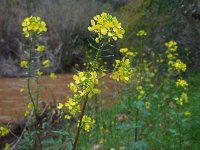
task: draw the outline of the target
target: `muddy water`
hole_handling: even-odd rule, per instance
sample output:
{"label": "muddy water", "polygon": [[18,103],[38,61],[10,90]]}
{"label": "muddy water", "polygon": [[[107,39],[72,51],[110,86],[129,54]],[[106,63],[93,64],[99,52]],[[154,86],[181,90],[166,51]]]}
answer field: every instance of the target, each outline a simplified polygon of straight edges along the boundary
{"label": "muddy water", "polygon": [[[26,84],[27,79],[25,78],[0,78],[0,122],[13,122],[21,120],[26,109],[27,104],[28,102],[27,97],[25,94],[21,94],[19,91],[21,87],[25,86]],[[57,75],[57,79],[56,80],[52,80],[47,76],[42,76],[40,80],[41,92],[40,96],[41,100],[43,100],[48,103],[59,102],[64,102],[66,97],[71,94],[70,90],[67,86],[72,79],[73,74],[60,74],[62,75]],[[103,80],[105,81],[105,86],[102,87],[103,92],[102,93],[104,101],[107,106],[113,103],[114,98],[113,97],[114,94],[116,90],[116,84],[112,80],[107,77],[106,76]]]}

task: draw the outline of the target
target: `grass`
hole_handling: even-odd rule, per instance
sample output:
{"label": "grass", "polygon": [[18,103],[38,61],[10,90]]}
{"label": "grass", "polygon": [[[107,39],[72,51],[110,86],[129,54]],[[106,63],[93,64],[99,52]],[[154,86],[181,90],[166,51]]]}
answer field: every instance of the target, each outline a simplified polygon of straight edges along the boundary
{"label": "grass", "polygon": [[[79,142],[79,149],[83,150],[90,149],[94,145],[99,144],[103,146],[103,149],[108,149],[112,148],[117,149],[123,149],[133,148],[134,144],[134,137],[135,113],[131,107],[130,102],[127,97],[126,93],[119,103],[115,104],[109,108],[102,110],[99,114],[97,118],[98,123],[96,127],[89,133],[82,134]],[[189,102],[185,108],[184,106],[185,111],[189,111],[193,114],[184,120],[182,120],[188,123],[184,124],[182,130],[183,134],[188,134],[184,138],[185,142],[184,145],[192,150],[198,150],[200,143],[200,132],[199,128],[200,124],[200,83],[200,71],[192,73],[188,75],[187,80],[189,84]],[[145,128],[147,129],[143,129],[143,135],[140,137],[146,137],[146,140],[139,141],[135,144],[138,149],[145,149],[146,146],[147,150],[149,144],[151,146],[148,148],[155,149],[153,146],[159,144],[152,141],[149,138],[153,139],[154,134],[147,136],[144,135],[147,133],[151,133],[155,131],[150,132],[149,130],[157,130],[150,127]],[[129,119],[120,122],[116,120],[116,114],[122,114],[126,115]],[[167,149],[160,146],[158,149]],[[162,137],[158,141],[162,143]],[[154,119],[150,118],[149,120]],[[151,126],[151,124],[148,125]],[[176,136],[173,137],[176,138]],[[173,149],[175,148],[170,148]]]}

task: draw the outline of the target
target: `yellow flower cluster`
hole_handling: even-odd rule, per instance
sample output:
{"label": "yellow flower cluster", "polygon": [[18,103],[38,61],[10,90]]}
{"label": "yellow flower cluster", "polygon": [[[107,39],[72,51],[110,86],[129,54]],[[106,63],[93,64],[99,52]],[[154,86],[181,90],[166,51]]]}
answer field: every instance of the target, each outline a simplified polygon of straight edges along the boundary
{"label": "yellow flower cluster", "polygon": [[[58,109],[68,108],[67,109],[70,115],[65,115],[66,120],[67,119],[71,119],[71,115],[74,115],[80,112],[80,102],[83,97],[87,97],[90,98],[95,94],[99,94],[100,92],[100,91],[97,87],[99,82],[98,80],[98,76],[96,71],[90,71],[86,72],[79,72],[75,75],[73,76],[74,82],[72,82],[69,84],[69,88],[72,90],[74,95],[73,98],[68,98],[68,99],[64,105],[61,103],[58,104]],[[89,117],[85,115],[84,115],[82,120],[82,124],[84,128],[85,131],[89,131],[92,127],[95,122],[94,120]],[[79,121],[78,124],[79,126]]]}
{"label": "yellow flower cluster", "polygon": [[76,113],[80,112],[80,105],[79,104],[75,99],[69,98],[67,102],[65,103],[65,107],[69,109],[68,110],[71,115],[75,115]]}
{"label": "yellow flower cluster", "polygon": [[97,15],[93,17],[95,18],[91,20],[91,26],[88,27],[88,30],[92,32],[94,32],[98,34],[98,38],[97,36],[95,40],[98,44],[105,36],[107,36],[109,41],[113,39],[113,40],[117,40],[118,38],[122,39],[125,32],[126,31],[122,28],[121,23],[119,23],[116,17],[112,17],[110,14],[106,13],[103,12],[101,15]]}
{"label": "yellow flower cluster", "polygon": [[180,97],[181,98],[175,98],[177,104],[181,106],[183,105],[183,104],[188,102],[188,95],[184,92],[183,91]]}
{"label": "yellow flower cluster", "polygon": [[0,137],[2,137],[8,134],[9,133],[9,129],[2,127],[0,127]]}
{"label": "yellow flower cluster", "polygon": [[165,43],[165,45],[168,49],[170,51],[176,51],[178,47],[177,44],[178,43],[173,40],[170,41]]}
{"label": "yellow flower cluster", "polygon": [[90,98],[95,94],[99,94],[100,92],[101,91],[97,88],[96,88],[98,84],[98,80],[97,73],[96,71],[93,72],[80,72],[76,75],[73,76],[74,82],[75,83],[71,82],[69,86],[72,91],[73,91],[75,95],[76,94],[80,95],[81,97],[84,96],[88,95],[89,99]]}
{"label": "yellow flower cluster", "polygon": [[167,48],[166,54],[167,54],[168,63],[169,67],[169,71],[177,71],[178,73],[183,72],[185,72],[187,68],[186,64],[185,64],[179,59],[177,59],[178,53],[177,54],[177,49],[178,47],[176,42],[172,40],[172,41],[167,42],[169,43],[165,43],[165,45]]}
{"label": "yellow flower cluster", "polygon": [[149,102],[145,102],[145,107],[146,109],[150,109],[151,103]]}
{"label": "yellow flower cluster", "polygon": [[140,85],[141,86],[137,86],[136,89],[138,93],[138,97],[137,95],[138,100],[140,100],[145,96],[145,92],[142,86]]}
{"label": "yellow flower cluster", "polygon": [[23,22],[22,21],[22,25],[23,29],[22,29],[25,36],[25,37],[29,37],[31,33],[32,32],[38,34],[40,34],[47,31],[46,23],[43,21],[42,21],[40,17],[30,16],[32,17],[29,17],[25,18]]}
{"label": "yellow flower cluster", "polygon": [[[82,121],[82,126],[83,126],[85,131],[89,132],[94,125],[95,124],[95,120],[90,117],[86,115],[84,115]],[[78,121],[78,125],[76,126],[79,126],[79,122],[81,121]]]}
{"label": "yellow flower cluster", "polygon": [[185,112],[184,113],[184,114],[186,117],[191,116],[191,112],[187,111]]}
{"label": "yellow flower cluster", "polygon": [[37,46],[37,47],[36,51],[41,52],[43,52],[45,48],[45,46],[44,45],[41,45]]}
{"label": "yellow flower cluster", "polygon": [[20,62],[20,67],[25,68],[29,67],[28,66],[28,61],[27,61],[24,60]]}
{"label": "yellow flower cluster", "polygon": [[129,52],[128,49],[124,48],[119,50],[121,51],[120,52],[125,54],[125,56],[120,60],[115,60],[116,64],[112,75],[110,77],[115,80],[125,82],[125,83],[130,82],[133,74],[133,69],[131,67],[130,61],[128,57],[127,59],[128,55],[132,55],[132,52]]}
{"label": "yellow flower cluster", "polygon": [[51,73],[50,76],[51,79],[54,80],[57,78],[56,74],[55,73]]}
{"label": "yellow flower cluster", "polygon": [[43,74],[43,72],[41,71],[37,71],[37,75],[40,76],[44,75]]}
{"label": "yellow flower cluster", "polygon": [[6,144],[3,150],[10,150],[10,144],[6,143]]}
{"label": "yellow flower cluster", "polygon": [[143,30],[140,30],[136,35],[139,37],[143,37],[147,36],[147,32]]}
{"label": "yellow flower cluster", "polygon": [[177,88],[178,87],[181,87],[185,89],[188,85],[186,81],[182,79],[178,79],[176,83]]}
{"label": "yellow flower cluster", "polygon": [[47,68],[50,67],[51,62],[49,62],[51,61],[47,59],[42,62],[42,63],[46,69]]}
{"label": "yellow flower cluster", "polygon": [[186,64],[185,64],[179,59],[177,59],[174,63],[173,65],[175,69],[179,72],[182,72],[180,71],[185,72],[187,68]]}

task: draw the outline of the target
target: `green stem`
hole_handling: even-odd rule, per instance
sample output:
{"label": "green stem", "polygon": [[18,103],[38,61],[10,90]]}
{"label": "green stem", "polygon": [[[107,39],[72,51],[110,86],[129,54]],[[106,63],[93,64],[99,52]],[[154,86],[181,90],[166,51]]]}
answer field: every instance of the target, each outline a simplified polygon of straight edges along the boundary
{"label": "green stem", "polygon": [[182,133],[180,121],[179,110],[179,106],[177,109],[177,117],[178,123],[179,137],[179,150],[182,150]]}
{"label": "green stem", "polygon": [[31,79],[31,68],[32,70],[31,66],[32,56],[32,51],[35,39],[35,35],[34,33],[31,41],[29,52],[28,63],[28,80],[27,84],[29,97],[33,106],[34,113],[36,121],[37,123],[38,120],[36,119],[38,119],[36,106],[35,105],[33,97],[31,91],[31,87],[30,83]]}
{"label": "green stem", "polygon": [[85,111],[88,98],[88,95],[87,95],[84,101],[84,103],[82,108],[80,117],[79,124],[75,139],[75,142],[74,142],[72,150],[76,150],[77,143],[79,138],[80,133],[82,124],[82,121]]}
{"label": "green stem", "polygon": [[138,117],[139,111],[137,107],[136,114],[136,116],[135,123],[136,121],[135,126],[135,142],[139,141],[138,140],[138,126],[137,128],[138,124]]}
{"label": "green stem", "polygon": [[37,110],[37,106],[35,104],[31,91],[31,84],[30,84],[32,76],[31,73],[32,69],[31,66],[32,56],[32,52],[36,36],[37,35],[33,34],[33,38],[32,36],[29,52],[28,61],[28,79],[27,83],[28,93],[30,99],[33,106],[33,109],[36,122],[36,136],[35,140],[34,149],[37,149],[37,142],[39,145],[39,149],[43,149],[42,148],[40,141],[40,138],[37,132],[38,130],[38,119]]}

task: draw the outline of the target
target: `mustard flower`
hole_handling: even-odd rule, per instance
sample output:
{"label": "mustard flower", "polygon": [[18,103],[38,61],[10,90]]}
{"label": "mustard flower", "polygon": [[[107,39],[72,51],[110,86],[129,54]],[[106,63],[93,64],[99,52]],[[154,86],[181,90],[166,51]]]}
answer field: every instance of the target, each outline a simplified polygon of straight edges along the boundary
{"label": "mustard flower", "polygon": [[71,89],[75,94],[78,90],[78,86],[72,82],[69,84],[70,91]]}
{"label": "mustard flower", "polygon": [[37,75],[40,76],[44,75],[43,74],[43,72],[39,71],[37,71]]}
{"label": "mustard flower", "polygon": [[184,114],[186,117],[191,116],[191,112],[190,111],[186,111],[185,113],[184,111]]}
{"label": "mustard flower", "polygon": [[125,53],[128,52],[128,48],[121,48],[120,51],[121,53]]}
{"label": "mustard flower", "polygon": [[188,97],[186,93],[184,92],[183,91],[180,97],[181,98],[175,98],[177,104],[182,106],[183,104],[188,102]]}
{"label": "mustard flower", "polygon": [[36,34],[40,34],[47,31],[46,23],[43,21],[42,21],[40,17],[31,16],[26,18],[25,18],[23,22],[22,21],[22,25],[23,29],[22,30],[25,36],[25,37],[29,37],[32,32]]}
{"label": "mustard flower", "polygon": [[100,90],[95,87],[98,85],[98,81],[97,72],[93,71],[95,72],[78,72],[78,74],[73,76],[74,82],[75,83],[71,82],[69,85],[70,89],[75,93],[78,93],[81,97],[84,96],[88,95],[89,99],[90,98],[95,94],[99,94],[100,92]]}
{"label": "mustard flower", "polygon": [[165,43],[165,45],[168,49],[170,51],[176,51],[178,47],[176,42],[173,40],[170,41]]}
{"label": "mustard flower", "polygon": [[60,109],[62,109],[64,105],[62,103],[58,103],[58,104],[57,108]]}
{"label": "mustard flower", "polygon": [[20,88],[20,93],[24,93],[24,88]]}
{"label": "mustard flower", "polygon": [[130,61],[128,58],[124,57],[123,56],[122,60],[117,60],[115,61],[116,63],[114,70],[113,75],[109,76],[113,79],[119,81],[126,82],[124,83],[130,82],[133,74],[133,69],[131,68]]}
{"label": "mustard flower", "polygon": [[28,61],[27,61],[24,60],[20,62],[20,67],[25,68],[29,67],[28,66]]}
{"label": "mustard flower", "polygon": [[46,67],[50,67],[51,62],[49,61],[51,60],[46,59],[48,60],[45,60],[41,63],[45,66],[44,67],[48,68]]}
{"label": "mustard flower", "polygon": [[149,102],[145,102],[145,107],[146,109],[150,109],[151,103]]}
{"label": "mustard flower", "polygon": [[182,92],[180,99],[182,99],[186,104],[188,101],[188,95],[184,92]]}
{"label": "mustard flower", "polygon": [[116,17],[112,17],[110,14],[106,13],[103,12],[101,15],[96,15],[91,21],[91,26],[88,27],[88,30],[92,32],[94,32],[98,34],[98,38],[97,36],[95,40],[98,44],[102,39],[103,37],[107,36],[109,41],[113,39],[113,40],[117,40],[118,38],[122,39],[125,32],[126,31],[122,28],[121,23],[119,23]]}
{"label": "mustard flower", "polygon": [[141,30],[136,34],[138,37],[142,37],[147,36],[147,32],[143,31],[145,30]]}
{"label": "mustard flower", "polygon": [[186,81],[181,79],[177,79],[179,80],[176,82],[176,86],[179,87],[181,87],[185,89],[188,85]]}
{"label": "mustard flower", "polygon": [[[89,132],[94,125],[95,121],[95,120],[90,117],[86,115],[84,115],[82,119],[82,126],[83,126],[85,131]],[[76,126],[79,126],[79,122],[81,121],[78,121],[78,125]]]}
{"label": "mustard flower", "polygon": [[185,72],[187,68],[186,64],[185,64],[179,59],[177,59],[173,65],[173,66],[178,72],[182,72],[180,71]]}
{"label": "mustard flower", "polygon": [[10,144],[6,143],[6,144],[3,150],[10,150]]}
{"label": "mustard flower", "polygon": [[65,104],[65,106],[68,110],[71,115],[75,115],[76,113],[80,112],[80,105],[75,99],[69,98]]}
{"label": "mustard flower", "polygon": [[36,51],[41,52],[43,52],[45,48],[45,46],[43,45],[39,45],[38,47],[37,45]]}
{"label": "mustard flower", "polygon": [[65,119],[66,119],[70,120],[71,118],[71,116],[69,115],[65,115]]}
{"label": "mustard flower", "polygon": [[2,127],[0,127],[0,137],[2,137],[8,134],[9,133],[9,129]]}
{"label": "mustard flower", "polygon": [[51,79],[54,80],[58,77],[54,74],[56,73],[51,73],[50,76]]}
{"label": "mustard flower", "polygon": [[85,73],[83,72],[79,72],[78,75],[74,75],[73,78],[75,81],[75,83],[79,84],[80,83],[86,80]]}
{"label": "mustard flower", "polygon": [[29,103],[28,104],[28,109],[31,110],[33,109],[33,103],[31,102]]}

